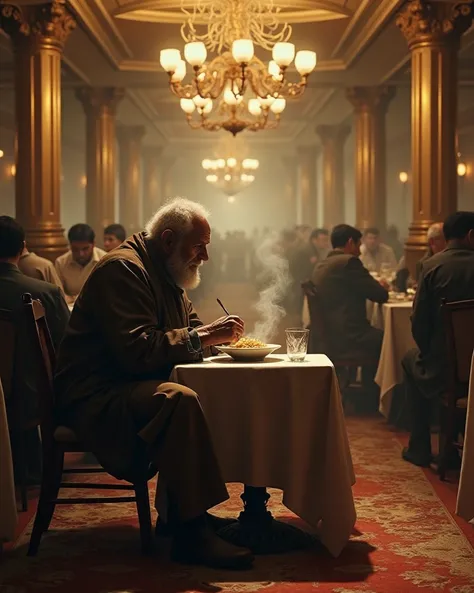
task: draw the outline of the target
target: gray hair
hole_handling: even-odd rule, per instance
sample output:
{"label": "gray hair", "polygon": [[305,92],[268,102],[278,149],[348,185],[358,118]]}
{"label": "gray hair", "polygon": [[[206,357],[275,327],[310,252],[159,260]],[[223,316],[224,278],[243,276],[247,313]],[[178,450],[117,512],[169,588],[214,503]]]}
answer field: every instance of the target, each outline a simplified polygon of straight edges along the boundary
{"label": "gray hair", "polygon": [[166,229],[170,229],[180,235],[184,234],[191,230],[196,219],[207,219],[210,215],[208,211],[200,204],[184,198],[177,197],[170,200],[164,205],[158,209],[145,226],[146,233],[153,239],[158,238]]}
{"label": "gray hair", "polygon": [[443,223],[438,222],[433,224],[432,224],[429,228],[427,232],[427,240],[430,241],[430,240],[439,238],[444,236],[443,229]]}

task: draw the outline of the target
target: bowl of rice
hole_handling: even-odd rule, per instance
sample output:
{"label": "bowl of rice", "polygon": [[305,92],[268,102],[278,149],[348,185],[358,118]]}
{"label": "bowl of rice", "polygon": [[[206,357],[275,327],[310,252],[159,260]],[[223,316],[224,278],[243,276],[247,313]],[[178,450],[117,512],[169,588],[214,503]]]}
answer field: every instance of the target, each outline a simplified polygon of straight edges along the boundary
{"label": "bowl of rice", "polygon": [[247,337],[243,337],[229,346],[216,346],[216,350],[229,356],[238,362],[254,361],[253,362],[264,360],[263,359],[280,348],[281,346],[277,344],[266,344],[258,339]]}

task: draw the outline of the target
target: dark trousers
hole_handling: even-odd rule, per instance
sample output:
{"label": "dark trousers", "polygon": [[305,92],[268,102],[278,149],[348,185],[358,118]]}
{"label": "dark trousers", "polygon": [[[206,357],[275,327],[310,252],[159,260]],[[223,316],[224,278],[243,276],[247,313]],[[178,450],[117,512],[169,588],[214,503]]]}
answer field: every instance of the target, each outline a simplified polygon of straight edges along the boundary
{"label": "dark trousers", "polygon": [[411,423],[409,446],[409,451],[421,456],[427,456],[431,455],[431,439],[430,434],[431,420],[434,401],[426,396],[420,388],[419,381],[420,383],[419,371],[417,363],[419,354],[418,349],[413,349],[406,354],[402,361],[402,365],[404,372],[405,386],[408,406],[410,411]]}

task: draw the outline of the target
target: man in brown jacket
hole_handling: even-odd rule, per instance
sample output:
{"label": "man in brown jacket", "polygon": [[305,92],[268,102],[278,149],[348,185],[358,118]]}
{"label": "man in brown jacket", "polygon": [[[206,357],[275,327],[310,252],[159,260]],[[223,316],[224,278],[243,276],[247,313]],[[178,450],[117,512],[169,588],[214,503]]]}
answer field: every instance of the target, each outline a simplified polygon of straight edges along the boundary
{"label": "man in brown jacket", "polygon": [[17,264],[21,272],[27,276],[41,280],[57,286],[63,291],[62,283],[57,273],[54,265],[51,261],[39,256],[33,252],[28,251],[26,245]]}
{"label": "man in brown jacket", "polygon": [[213,448],[208,428],[196,393],[186,387],[169,382],[169,374],[175,364],[202,360],[204,348],[238,339],[243,333],[243,321],[235,316],[224,317],[207,326],[202,325],[185,292],[199,284],[199,266],[208,259],[207,248],[210,241],[210,229],[205,210],[199,205],[184,199],[176,199],[160,209],[148,224],[145,232],[134,235],[98,262],[85,284],[76,302],[66,334],[59,351],[56,379],[59,415],[62,421],[71,426],[109,472],[117,477],[132,480],[148,461],[154,463],[160,471],[160,512],[166,498],[168,521],[174,524],[173,556],[177,561],[196,562],[218,567],[233,568],[249,565],[253,559],[249,551],[226,543],[215,535],[207,510],[227,499],[228,495]]}

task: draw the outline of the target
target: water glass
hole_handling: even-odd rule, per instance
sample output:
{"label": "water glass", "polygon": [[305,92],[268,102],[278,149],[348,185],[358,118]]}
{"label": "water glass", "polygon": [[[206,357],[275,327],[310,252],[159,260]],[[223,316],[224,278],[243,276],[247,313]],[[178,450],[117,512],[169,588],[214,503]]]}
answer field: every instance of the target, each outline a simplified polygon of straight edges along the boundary
{"label": "water glass", "polygon": [[307,353],[309,337],[309,330],[300,328],[290,328],[285,330],[286,336],[287,355],[291,361],[296,362],[304,361]]}

